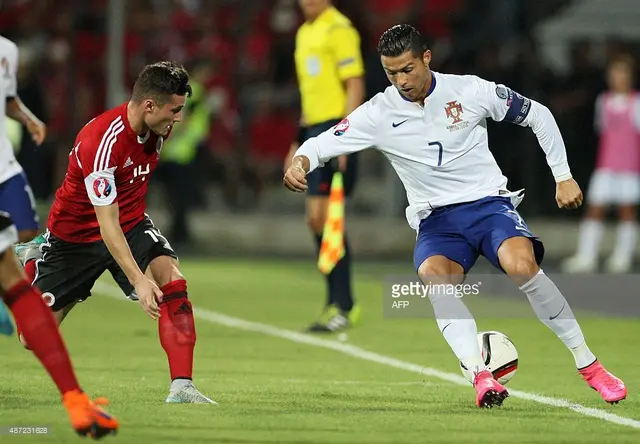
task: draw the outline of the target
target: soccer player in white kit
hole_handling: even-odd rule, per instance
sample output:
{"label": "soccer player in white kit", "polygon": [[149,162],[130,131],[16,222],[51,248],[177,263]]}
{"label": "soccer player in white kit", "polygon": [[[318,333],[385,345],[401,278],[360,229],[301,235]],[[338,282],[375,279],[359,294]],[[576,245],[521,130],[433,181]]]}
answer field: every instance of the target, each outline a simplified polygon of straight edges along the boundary
{"label": "soccer player in white kit", "polygon": [[577,253],[563,263],[564,271],[573,273],[592,272],[597,270],[599,249],[604,227],[603,221],[610,206],[615,207],[619,221],[618,225],[615,245],[605,265],[607,271],[613,273],[627,273],[631,268],[637,243],[637,207],[640,202],[640,93],[633,88],[634,70],[634,59],[627,55],[622,55],[610,60],[607,72],[608,90],[599,95],[596,102],[595,126],[599,134],[599,147],[595,170],[591,178],[587,195],[586,217],[580,225]]}
{"label": "soccer player in white kit", "polygon": [[[556,200],[559,207],[573,209],[582,204],[582,192],[571,175],[561,134],[549,108],[516,93],[507,87],[473,76],[450,75],[429,71],[431,54],[418,31],[409,25],[396,25],[383,34],[378,45],[381,62],[392,85],[359,107],[339,124],[300,146],[284,178],[284,183],[291,191],[304,192],[307,188],[305,175],[332,158],[374,147],[387,157],[404,185],[409,203],[406,214],[409,224],[418,232],[414,254],[415,269],[423,283],[460,284],[480,254],[510,277],[526,295],[539,319],[556,333],[573,354],[576,366],[585,381],[608,402],[618,402],[626,397],[627,390],[623,382],[605,370],[587,346],[582,331],[564,297],[539,266],[544,252],[543,245],[531,232],[515,208],[522,199],[522,193],[507,191],[507,182],[488,147],[486,118],[530,127],[538,138],[557,183]],[[509,393],[485,367],[477,341],[477,327],[474,319],[462,300],[441,286],[444,294],[431,293],[429,297],[439,328],[458,360],[475,373],[476,406],[483,407],[500,406]]]}
{"label": "soccer player in white kit", "polygon": [[[39,224],[32,192],[22,168],[15,158],[13,148],[7,136],[6,123],[6,115],[18,121],[26,127],[38,145],[42,143],[46,135],[46,126],[29,111],[20,100],[17,93],[18,47],[11,41],[0,35],[0,211],[4,211],[12,215],[13,222],[17,228],[20,242],[25,242],[35,237],[38,232]],[[13,327],[5,307],[0,301],[0,333],[10,335],[13,331]]]}

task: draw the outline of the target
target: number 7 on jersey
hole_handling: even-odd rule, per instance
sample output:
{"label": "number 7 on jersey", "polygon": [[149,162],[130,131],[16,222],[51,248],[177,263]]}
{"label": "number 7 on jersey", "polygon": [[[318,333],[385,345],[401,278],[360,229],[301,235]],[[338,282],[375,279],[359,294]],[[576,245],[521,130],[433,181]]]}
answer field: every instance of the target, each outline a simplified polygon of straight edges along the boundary
{"label": "number 7 on jersey", "polygon": [[437,166],[441,166],[442,162],[443,148],[442,144],[439,142],[429,142],[428,145],[431,146],[437,146],[438,148],[438,161]]}

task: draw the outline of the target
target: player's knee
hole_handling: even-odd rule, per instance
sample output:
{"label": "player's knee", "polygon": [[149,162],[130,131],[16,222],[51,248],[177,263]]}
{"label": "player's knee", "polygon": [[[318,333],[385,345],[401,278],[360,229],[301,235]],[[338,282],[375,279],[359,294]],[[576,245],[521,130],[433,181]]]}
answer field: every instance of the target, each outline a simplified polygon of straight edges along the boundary
{"label": "player's knee", "polygon": [[311,215],[307,217],[307,224],[310,230],[314,233],[318,234],[322,234],[324,229],[325,219],[322,215]]}
{"label": "player's knee", "polygon": [[502,267],[508,275],[514,279],[519,283],[525,283],[538,273],[539,267],[533,255],[528,253],[523,253],[521,254],[517,254],[510,257],[501,264]]}
{"label": "player's knee", "polygon": [[20,230],[18,234],[20,244],[21,243],[25,243],[30,241],[35,238],[38,234],[38,230]]}
{"label": "player's knee", "polygon": [[423,283],[437,281],[440,283],[453,284],[459,284],[464,278],[464,272],[459,265],[443,256],[433,256],[424,260],[418,269],[418,275]]}

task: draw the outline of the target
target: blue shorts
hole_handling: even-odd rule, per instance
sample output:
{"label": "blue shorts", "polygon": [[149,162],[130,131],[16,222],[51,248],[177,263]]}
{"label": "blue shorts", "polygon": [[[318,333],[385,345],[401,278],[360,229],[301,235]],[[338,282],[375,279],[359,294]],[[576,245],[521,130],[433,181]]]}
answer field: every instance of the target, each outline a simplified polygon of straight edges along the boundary
{"label": "blue shorts", "polygon": [[0,210],[4,211],[10,214],[18,231],[29,230],[39,230],[39,221],[35,207],[35,202],[32,191],[28,183],[23,171],[0,184]]}
{"label": "blue shorts", "polygon": [[543,243],[532,234],[526,224],[507,197],[491,196],[472,202],[450,205],[436,209],[426,218],[421,221],[414,251],[414,263],[416,270],[429,256],[442,255],[462,266],[466,275],[471,269],[480,255],[484,256],[492,265],[502,271],[498,258],[498,249],[505,240],[512,237],[523,236],[530,238],[533,244],[535,257],[538,265],[542,262],[544,251]]}
{"label": "blue shorts", "polygon": [[[338,160],[335,158],[328,162],[322,167],[317,168],[306,176],[308,188],[307,195],[316,196],[329,196],[330,192],[330,188],[334,172],[338,171]],[[343,176],[343,184],[345,196],[350,196],[355,185],[357,174],[357,152],[347,156],[347,166]],[[322,133],[340,123],[341,119],[336,120],[331,120],[311,126],[305,129],[302,139],[304,141],[312,137],[316,137]]]}

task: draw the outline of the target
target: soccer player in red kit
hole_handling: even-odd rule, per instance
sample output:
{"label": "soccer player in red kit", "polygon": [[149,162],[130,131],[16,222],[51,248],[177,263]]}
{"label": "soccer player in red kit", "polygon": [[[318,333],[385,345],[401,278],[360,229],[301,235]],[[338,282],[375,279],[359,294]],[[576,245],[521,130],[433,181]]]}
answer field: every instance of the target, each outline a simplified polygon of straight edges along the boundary
{"label": "soccer player in red kit", "polygon": [[33,284],[41,290],[44,298],[51,307],[59,325],[76,303],[89,297],[94,283],[107,269],[129,299],[138,300],[146,313],[158,322],[160,343],[167,354],[172,382],[166,402],[217,404],[198,391],[192,381],[193,354],[196,341],[196,334],[192,306],[188,298],[186,281],[179,269],[177,256],[168,242],[145,213],[145,200],[150,176],[156,168],[164,140],[169,135],[174,124],[180,121],[187,97],[191,94],[188,73],[183,67],[171,62],[159,62],[145,67],[136,80],[130,100],[94,118],[81,129],[70,153],[67,173],[50,211],[45,241],[38,249],[41,255],[35,262],[35,277]]}
{"label": "soccer player in red kit", "polygon": [[63,403],[69,415],[73,427],[79,435],[99,439],[108,434],[115,434],[119,426],[118,421],[100,408],[98,404],[104,404],[107,400],[101,399],[92,402],[79,386],[68,352],[51,312],[46,306],[38,289],[31,286],[11,249],[18,240],[18,231],[9,214],[0,210],[0,298],[4,300],[15,319],[22,327],[22,334],[30,342],[32,351],[52,378],[62,396]]}

